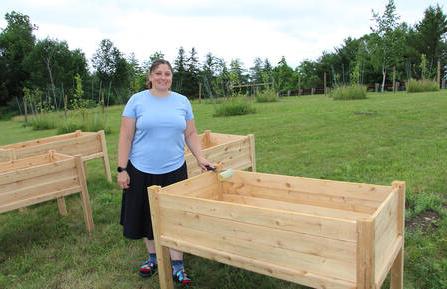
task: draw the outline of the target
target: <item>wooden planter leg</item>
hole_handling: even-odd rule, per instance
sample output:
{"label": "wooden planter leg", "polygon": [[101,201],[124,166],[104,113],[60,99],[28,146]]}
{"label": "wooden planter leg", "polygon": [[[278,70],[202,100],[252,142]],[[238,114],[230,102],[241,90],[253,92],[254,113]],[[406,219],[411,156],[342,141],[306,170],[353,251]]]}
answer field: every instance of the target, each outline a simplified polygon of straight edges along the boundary
{"label": "wooden planter leg", "polygon": [[161,188],[160,186],[152,186],[148,188],[148,192],[151,211],[152,225],[153,226],[154,238],[156,252],[158,265],[158,271],[160,287],[162,289],[172,289],[174,288],[171,263],[170,254],[169,248],[160,244],[160,234],[159,207],[159,192]]}
{"label": "wooden planter leg", "polygon": [[101,147],[103,154],[103,162],[105,174],[109,182],[112,182],[111,172],[108,154],[106,143],[106,140],[104,130],[100,130],[102,131],[99,131],[99,135],[100,139]]}
{"label": "wooden planter leg", "polygon": [[58,198],[57,199],[57,203],[60,215],[65,216],[67,215],[67,212],[66,205],[64,197],[60,197]]}
{"label": "wooden planter leg", "polygon": [[93,230],[94,229],[94,225],[92,215],[92,211],[90,203],[89,197],[84,170],[83,162],[80,155],[76,155],[78,156],[75,156],[75,160],[79,178],[79,181],[81,189],[80,195],[84,214],[84,218],[87,230],[90,234]]}
{"label": "wooden planter leg", "polygon": [[[390,271],[391,271],[391,282],[390,289],[403,289],[403,277],[404,255],[404,243],[403,241],[402,246],[400,251],[396,257]],[[392,187],[398,189],[398,198],[399,198],[397,211],[398,215],[398,232],[404,239],[405,219],[405,198],[406,186],[405,182],[395,181],[392,183]]]}
{"label": "wooden planter leg", "polygon": [[251,169],[249,169],[253,172],[256,172],[256,162],[255,145],[255,139],[254,134],[250,134],[248,135],[249,139],[249,144],[250,156],[252,164]]}
{"label": "wooden planter leg", "polygon": [[390,288],[393,289],[403,289],[403,264],[404,266],[403,257],[403,245],[393,264],[391,268],[391,283]]}

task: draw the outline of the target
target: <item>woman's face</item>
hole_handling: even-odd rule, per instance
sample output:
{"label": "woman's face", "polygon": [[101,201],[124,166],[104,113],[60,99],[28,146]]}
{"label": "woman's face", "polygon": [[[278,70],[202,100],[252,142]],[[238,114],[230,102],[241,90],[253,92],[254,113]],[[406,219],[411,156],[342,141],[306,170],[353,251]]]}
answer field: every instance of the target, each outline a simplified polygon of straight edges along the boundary
{"label": "woman's face", "polygon": [[171,88],[172,82],[172,73],[168,65],[166,64],[160,64],[150,73],[149,78],[152,84],[152,88],[156,90],[163,91],[167,91]]}

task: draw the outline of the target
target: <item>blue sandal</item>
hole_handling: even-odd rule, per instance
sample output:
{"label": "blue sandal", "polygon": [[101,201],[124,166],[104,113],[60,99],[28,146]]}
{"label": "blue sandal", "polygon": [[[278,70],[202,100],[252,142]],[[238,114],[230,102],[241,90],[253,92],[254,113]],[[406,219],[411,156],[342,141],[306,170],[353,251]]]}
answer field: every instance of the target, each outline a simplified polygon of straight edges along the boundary
{"label": "blue sandal", "polygon": [[175,281],[183,286],[187,286],[191,285],[192,282],[190,278],[189,278],[184,270],[178,270],[173,276],[173,277]]}
{"label": "blue sandal", "polygon": [[149,257],[140,267],[139,270],[139,275],[142,277],[149,277],[156,273],[157,271],[157,264],[156,264],[152,262],[151,261]]}

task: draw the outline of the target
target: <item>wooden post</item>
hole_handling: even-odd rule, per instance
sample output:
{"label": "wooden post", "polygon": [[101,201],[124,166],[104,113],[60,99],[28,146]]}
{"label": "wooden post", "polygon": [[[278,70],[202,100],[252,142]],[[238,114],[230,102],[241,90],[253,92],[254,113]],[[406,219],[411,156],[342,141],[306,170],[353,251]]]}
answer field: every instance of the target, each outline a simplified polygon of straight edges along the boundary
{"label": "wooden post", "polygon": [[404,254],[404,237],[405,215],[405,191],[406,186],[405,182],[399,181],[394,181],[392,184],[393,189],[397,188],[398,194],[398,209],[397,207],[398,226],[397,231],[400,236],[402,236],[402,245],[401,249],[394,262],[391,268],[391,276],[390,289],[403,289],[403,276]]}
{"label": "wooden post", "polygon": [[103,157],[102,155],[103,160],[104,170],[108,181],[111,182],[112,182],[111,172],[109,160],[107,147],[106,142],[105,134],[104,130],[100,130],[98,133],[99,140],[101,145],[102,153],[103,151]]}
{"label": "wooden post", "polygon": [[250,134],[248,135],[249,141],[250,157],[252,165],[250,170],[253,172],[256,172],[256,163],[255,146],[255,138],[254,134]]}
{"label": "wooden post", "polygon": [[[25,97],[23,97],[24,109],[25,119],[25,123],[28,123],[27,106],[27,98]],[[18,102],[17,102],[18,104],[20,103]]]}
{"label": "wooden post", "polygon": [[66,205],[64,197],[59,197],[58,199],[57,197],[57,202],[58,208],[60,215],[65,216],[69,213],[67,213]]}
{"label": "wooden post", "polygon": [[437,83],[439,87],[441,83],[441,65],[440,60],[438,60],[437,65]]}
{"label": "wooden post", "polygon": [[77,156],[74,156],[75,161],[75,165],[77,170],[79,180],[79,184],[81,189],[80,196],[84,214],[84,218],[87,230],[90,235],[94,229],[94,225],[92,215],[92,211],[90,203],[89,195],[87,187],[85,174],[83,162],[80,155],[75,155]]}
{"label": "wooden post", "polygon": [[159,216],[160,213],[159,208],[159,193],[162,187],[158,186],[150,186],[148,189],[148,194],[151,211],[152,227],[153,227],[155,247],[156,251],[158,266],[159,281],[161,289],[172,289],[174,288],[169,248],[160,244],[160,240],[161,232]]}
{"label": "wooden post", "polygon": [[374,244],[375,240],[374,225],[374,219],[359,219],[357,222],[357,285],[356,289],[375,289],[375,262],[374,258],[375,254],[375,248]]}
{"label": "wooden post", "polygon": [[207,148],[211,146],[211,130],[205,130],[203,135],[202,144],[202,149]]}
{"label": "wooden post", "polygon": [[327,75],[325,71],[324,73],[324,93],[326,96],[327,92]]}
{"label": "wooden post", "polygon": [[393,91],[395,94],[396,90],[396,66],[393,66]]}

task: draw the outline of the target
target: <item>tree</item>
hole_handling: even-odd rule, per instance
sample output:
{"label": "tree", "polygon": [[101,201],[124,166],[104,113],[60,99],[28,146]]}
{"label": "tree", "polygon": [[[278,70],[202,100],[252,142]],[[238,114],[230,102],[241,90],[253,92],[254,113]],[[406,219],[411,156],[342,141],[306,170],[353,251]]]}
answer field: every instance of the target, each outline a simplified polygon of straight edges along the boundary
{"label": "tree", "polygon": [[208,95],[209,97],[213,97],[216,91],[213,86],[215,83],[216,76],[218,72],[217,70],[218,70],[219,59],[216,57],[211,53],[207,53],[205,57],[205,60],[202,66],[201,77],[204,89]]}
{"label": "tree", "polygon": [[13,11],[10,13],[6,13],[5,18],[7,25],[0,35],[0,57],[1,55],[0,66],[1,70],[0,75],[2,76],[0,86],[0,106],[5,104],[15,97],[21,98],[23,95],[23,90],[24,82],[29,78],[29,73],[24,66],[24,59],[32,51],[35,41],[35,37],[32,32],[38,28],[31,23],[29,17],[17,12]]}
{"label": "tree", "polygon": [[31,88],[39,88],[45,92],[49,87],[49,93],[55,101],[60,97],[62,99],[62,93],[57,93],[58,88],[64,88],[64,93],[73,94],[74,86],[74,78],[77,73],[82,80],[88,78],[87,62],[83,53],[79,50],[70,51],[67,42],[48,38],[38,41],[24,61],[24,65],[29,74],[29,77],[25,84]]}
{"label": "tree", "polygon": [[258,57],[254,59],[254,66],[250,68],[250,81],[256,83],[261,83],[262,81],[263,63],[263,61]]}
{"label": "tree", "polygon": [[199,78],[200,66],[196,49],[192,47],[190,54],[186,62],[186,75],[185,80],[187,81],[183,83],[183,93],[189,97],[194,98],[198,97]]}
{"label": "tree", "polygon": [[442,41],[444,36],[447,32],[447,17],[438,4],[436,7],[429,6],[424,13],[424,17],[416,26],[416,48],[420,54],[425,54],[428,63],[428,71],[431,77],[435,76],[436,65],[437,61],[442,57]]}
{"label": "tree", "polygon": [[389,0],[389,1],[385,8],[383,15],[379,15],[378,13],[373,11],[373,17],[375,26],[371,28],[372,32],[368,45],[370,46],[372,63],[376,70],[380,70],[382,74],[382,93],[384,90],[385,82],[388,68],[395,65],[401,60],[403,52],[402,45],[404,38],[404,27],[400,26],[398,22],[399,17],[396,13],[396,8],[393,0]]}
{"label": "tree", "polygon": [[[229,74],[228,74],[231,87],[232,86],[236,86],[242,84],[247,81],[247,77],[244,74],[244,70],[242,62],[238,59],[232,59],[230,63]],[[240,92],[240,89],[237,90]]]}
{"label": "tree", "polygon": [[100,43],[100,47],[96,51],[92,59],[92,64],[95,69],[98,76],[101,81],[105,83],[109,83],[112,79],[112,76],[116,73],[119,60],[121,56],[120,52],[113,44],[109,39],[103,39]]}
{"label": "tree", "polygon": [[186,78],[186,61],[187,61],[184,48],[181,46],[178,50],[177,58],[175,59],[174,64],[173,71],[174,69],[174,81],[173,85],[175,90],[181,92],[183,89],[183,84]]}
{"label": "tree", "polygon": [[298,76],[294,71],[287,63],[285,57],[283,56],[276,67],[273,70],[272,74],[274,81],[275,88],[277,91],[281,91],[295,89],[298,85]]}

